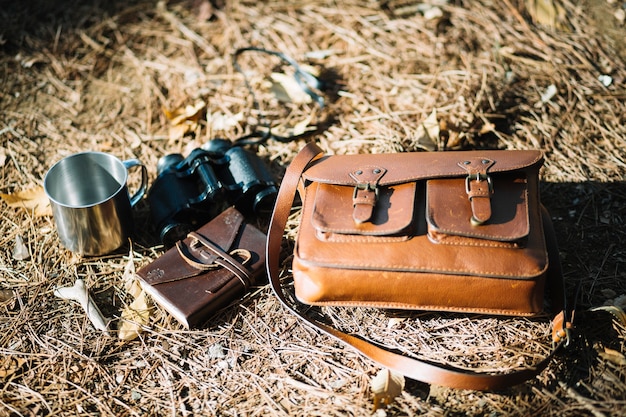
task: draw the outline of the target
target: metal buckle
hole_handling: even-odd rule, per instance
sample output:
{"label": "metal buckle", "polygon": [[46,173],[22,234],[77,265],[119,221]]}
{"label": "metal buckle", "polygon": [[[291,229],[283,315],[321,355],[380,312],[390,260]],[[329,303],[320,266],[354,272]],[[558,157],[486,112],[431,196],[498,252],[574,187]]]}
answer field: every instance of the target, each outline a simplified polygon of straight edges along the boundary
{"label": "metal buckle", "polygon": [[566,327],[565,330],[565,341],[563,346],[566,348],[570,346],[571,340],[571,329]]}
{"label": "metal buckle", "polygon": [[489,192],[493,194],[493,185],[491,177],[489,175],[485,174],[475,173],[477,174],[470,174],[466,177],[465,182],[466,193],[469,194],[470,192],[470,181],[475,180],[478,182],[486,180],[488,184]]}
{"label": "metal buckle", "polygon": [[567,348],[570,346],[571,342],[571,329],[566,326],[565,327],[557,332],[559,339],[558,341],[553,340],[552,342],[552,346],[553,350],[556,346],[564,346],[562,347]]}
{"label": "metal buckle", "polygon": [[357,196],[358,190],[360,190],[374,192],[375,196],[375,198],[374,202],[378,201],[379,195],[379,188],[375,185],[373,185],[369,183],[357,183],[354,188],[353,197],[353,201]]}

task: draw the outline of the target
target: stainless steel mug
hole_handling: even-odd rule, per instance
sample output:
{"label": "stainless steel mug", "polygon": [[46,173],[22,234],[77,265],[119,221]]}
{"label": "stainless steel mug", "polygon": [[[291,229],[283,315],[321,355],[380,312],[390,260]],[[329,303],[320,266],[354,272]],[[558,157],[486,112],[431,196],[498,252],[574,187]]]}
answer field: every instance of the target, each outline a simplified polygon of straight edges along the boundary
{"label": "stainless steel mug", "polygon": [[[133,229],[132,207],[143,197],[147,188],[147,169],[137,158],[123,161],[109,154],[100,152],[83,152],[71,155],[59,161],[50,168],[44,179],[44,189],[50,201],[60,241],[66,248],[80,255],[94,256],[107,254],[119,248],[127,240]],[[137,166],[141,171],[141,184],[136,192],[130,197],[127,184],[129,170]]]}

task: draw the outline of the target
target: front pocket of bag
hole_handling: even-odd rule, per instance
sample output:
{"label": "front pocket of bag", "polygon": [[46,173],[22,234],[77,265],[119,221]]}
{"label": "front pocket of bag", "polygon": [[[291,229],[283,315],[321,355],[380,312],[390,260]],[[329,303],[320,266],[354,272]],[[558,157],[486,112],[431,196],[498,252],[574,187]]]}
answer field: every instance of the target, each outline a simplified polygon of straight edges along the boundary
{"label": "front pocket of bag", "polygon": [[360,240],[365,242],[370,241],[393,240],[405,240],[415,233],[416,229],[415,218],[416,205],[419,201],[417,190],[419,185],[414,182],[380,187],[370,221],[362,223],[354,222],[353,217],[354,207],[353,203],[354,187],[332,184],[316,183],[316,190],[311,221],[319,239],[325,241],[349,241]]}
{"label": "front pocket of bag", "polygon": [[428,237],[435,243],[456,245],[502,247],[524,247],[530,230],[528,192],[527,180],[524,174],[520,172],[496,175],[492,179],[493,190],[489,198],[491,209],[491,218],[483,224],[475,224],[472,220],[472,212],[471,203],[466,192],[466,180],[462,178],[434,179],[427,181],[426,188],[426,219],[428,226]]}

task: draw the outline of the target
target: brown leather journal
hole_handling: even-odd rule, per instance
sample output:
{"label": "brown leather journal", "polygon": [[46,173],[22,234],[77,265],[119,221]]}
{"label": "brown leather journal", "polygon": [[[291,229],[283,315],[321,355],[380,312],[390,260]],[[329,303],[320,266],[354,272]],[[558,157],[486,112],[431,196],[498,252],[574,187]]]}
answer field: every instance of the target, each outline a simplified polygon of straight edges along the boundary
{"label": "brown leather journal", "polygon": [[151,263],[140,269],[137,273],[143,288],[156,302],[187,328],[197,327],[205,322],[215,312],[246,292],[250,286],[254,284],[260,274],[264,273],[266,235],[246,221],[243,215],[231,207],[181,241]]}

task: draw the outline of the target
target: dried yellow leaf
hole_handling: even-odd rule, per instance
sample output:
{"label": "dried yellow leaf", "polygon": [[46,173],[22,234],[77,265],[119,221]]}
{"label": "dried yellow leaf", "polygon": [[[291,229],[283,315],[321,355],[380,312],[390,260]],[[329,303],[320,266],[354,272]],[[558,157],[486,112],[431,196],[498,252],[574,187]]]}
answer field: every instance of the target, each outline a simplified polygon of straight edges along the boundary
{"label": "dried yellow leaf", "polygon": [[133,298],[132,303],[123,309],[121,315],[121,324],[118,330],[118,338],[127,341],[134,340],[143,331],[143,327],[149,323],[150,315],[150,307],[148,299],[146,295],[143,291],[135,275],[136,270],[134,262],[132,242],[129,252],[129,259],[125,266],[124,271],[122,276],[123,284],[126,295]]}
{"label": "dried yellow leaf", "polygon": [[122,321],[118,333],[118,338],[122,340],[128,341],[135,340],[143,330],[143,327],[149,323],[150,313],[150,308],[146,294],[142,291],[133,302],[122,310],[121,317]]}
{"label": "dried yellow leaf", "polygon": [[557,1],[551,0],[526,0],[526,7],[534,23],[552,28],[557,28],[562,29],[566,13],[564,8]]}
{"label": "dried yellow leaf", "polygon": [[621,352],[605,347],[603,352],[599,352],[599,356],[606,360],[611,362],[619,366],[626,366],[626,357]]}
{"label": "dried yellow leaf", "polygon": [[181,138],[187,133],[195,131],[198,126],[199,121],[206,106],[206,103],[202,100],[198,100],[192,105],[188,105],[174,110],[170,110],[164,107],[163,111],[166,117],[170,121],[169,136],[170,140],[176,140]]}
{"label": "dried yellow leaf", "polygon": [[310,103],[312,99],[310,95],[306,92],[293,76],[282,73],[272,73],[271,76],[272,81],[271,90],[279,101],[290,102],[297,104]]}
{"label": "dried yellow leaf", "polygon": [[389,406],[394,400],[403,391],[405,384],[405,379],[403,375],[392,371],[388,369],[381,369],[371,381],[370,384],[371,389],[374,396],[374,411],[375,411],[383,406]]}
{"label": "dried yellow leaf", "polygon": [[30,253],[28,247],[24,242],[22,235],[17,235],[15,241],[12,254],[13,259],[20,260],[26,260],[30,258]]}
{"label": "dried yellow leaf", "polygon": [[203,111],[207,104],[202,100],[198,100],[192,105],[187,105],[184,107],[175,109],[171,111],[165,108],[163,108],[164,113],[171,125],[177,125],[182,124],[189,121],[192,121],[197,123]]}
{"label": "dried yellow leaf", "polygon": [[427,151],[434,151],[438,150],[438,146],[440,133],[440,126],[435,108],[431,113],[418,127],[415,134],[415,140],[413,144],[415,146],[423,149]]}
{"label": "dried yellow leaf", "polygon": [[26,362],[26,359],[17,358],[10,356],[4,356],[0,361],[0,378],[6,378],[18,372]]}
{"label": "dried yellow leaf", "polygon": [[16,193],[8,194],[0,193],[0,198],[6,202],[9,207],[25,209],[32,212],[36,216],[47,216],[52,215],[50,203],[42,186],[38,186],[33,188],[14,192]]}
{"label": "dried yellow leaf", "polygon": [[129,259],[125,267],[122,278],[124,283],[124,287],[126,294],[134,298],[138,297],[142,291],[141,287],[135,276],[135,270],[136,272],[132,250],[132,245],[129,255]]}

